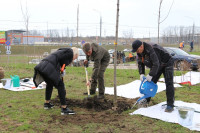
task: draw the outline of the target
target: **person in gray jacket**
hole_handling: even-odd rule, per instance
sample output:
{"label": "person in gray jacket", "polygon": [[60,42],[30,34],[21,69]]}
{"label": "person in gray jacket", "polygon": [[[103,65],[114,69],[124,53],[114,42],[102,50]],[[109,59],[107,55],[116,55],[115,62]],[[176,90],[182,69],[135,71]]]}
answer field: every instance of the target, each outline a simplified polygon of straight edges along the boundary
{"label": "person in gray jacket", "polygon": [[34,69],[34,75],[33,80],[36,87],[42,82],[44,81],[46,82],[45,101],[44,105],[44,109],[50,109],[54,107],[54,106],[50,101],[53,89],[53,87],[54,85],[56,89],[57,87],[59,97],[61,104],[61,115],[67,115],[74,114],[76,113],[68,108],[67,109],[66,98],[66,94],[65,87],[63,79],[64,74],[63,72],[66,66],[68,66],[73,60],[77,59],[78,55],[78,49],[74,47],[70,48],[60,48],[55,52],[49,55],[40,62]]}
{"label": "person in gray jacket", "polygon": [[[139,40],[135,40],[132,44],[132,52],[137,52],[138,60],[138,67],[140,75],[140,80],[143,80],[143,78],[145,74],[145,66],[146,66],[151,69],[150,70],[149,74],[146,76],[146,80],[150,82],[151,81],[153,81],[155,84],[158,81],[162,73],[164,75],[166,87],[167,105],[165,112],[171,112],[173,111],[174,103],[174,93],[173,76],[174,68],[173,70],[174,65],[174,62],[172,56],[162,47],[156,44],[152,44],[152,45],[145,42],[143,42]],[[146,99],[147,105],[150,101],[151,97]]]}
{"label": "person in gray jacket", "polygon": [[95,94],[97,86],[97,82],[98,83],[99,93],[98,98],[104,98],[105,89],[104,82],[104,73],[106,69],[109,64],[110,59],[110,55],[107,50],[94,43],[90,44],[91,43],[85,43],[83,46],[83,50],[85,53],[87,58],[88,59],[84,61],[84,64],[88,64],[89,59],[90,60],[94,61],[94,65],[93,72],[91,78],[91,80],[85,85],[89,85],[91,86],[90,91],[90,95]]}

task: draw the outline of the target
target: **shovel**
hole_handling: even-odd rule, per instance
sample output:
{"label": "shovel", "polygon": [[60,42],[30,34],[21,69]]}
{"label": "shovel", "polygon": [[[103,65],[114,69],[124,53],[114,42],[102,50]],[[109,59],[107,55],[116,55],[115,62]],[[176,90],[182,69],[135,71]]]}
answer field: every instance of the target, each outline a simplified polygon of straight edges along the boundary
{"label": "shovel", "polygon": [[[85,65],[86,78],[86,83],[88,83],[88,72],[86,67]],[[88,84],[87,87],[88,97],[90,97],[90,93],[89,86]]]}
{"label": "shovel", "polygon": [[[60,71],[62,75],[62,73],[63,73],[65,68],[65,64],[64,63]],[[64,81],[63,76],[62,77],[62,81]]]}

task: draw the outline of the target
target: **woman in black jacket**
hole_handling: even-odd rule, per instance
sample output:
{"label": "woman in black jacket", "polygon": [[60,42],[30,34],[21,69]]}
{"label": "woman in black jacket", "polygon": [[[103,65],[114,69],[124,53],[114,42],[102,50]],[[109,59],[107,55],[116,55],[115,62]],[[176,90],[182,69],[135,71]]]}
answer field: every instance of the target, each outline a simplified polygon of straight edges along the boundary
{"label": "woman in black jacket", "polygon": [[[64,67],[67,66],[74,60],[77,59],[78,55],[78,49],[74,47],[70,48],[61,48],[56,51],[45,58],[34,68],[35,73],[34,74],[33,80],[36,87],[41,83],[44,81],[46,82],[45,101],[44,105],[44,109],[50,109],[54,107],[54,106],[50,101],[53,89],[53,85],[56,89],[57,87],[59,97],[61,104],[61,115],[75,114],[76,113],[68,108],[67,109],[66,100],[66,94],[64,82],[63,83],[62,77],[64,76],[64,72],[62,71],[66,68]],[[63,70],[60,69],[62,68]]]}

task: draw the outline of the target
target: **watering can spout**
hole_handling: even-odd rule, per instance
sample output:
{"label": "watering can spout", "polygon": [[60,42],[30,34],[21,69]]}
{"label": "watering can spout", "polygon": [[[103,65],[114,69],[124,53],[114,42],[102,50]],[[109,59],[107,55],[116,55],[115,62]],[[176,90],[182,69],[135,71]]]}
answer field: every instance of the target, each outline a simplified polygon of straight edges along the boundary
{"label": "watering can spout", "polygon": [[137,102],[138,102],[143,99],[150,97],[151,96],[145,95],[144,96],[138,99]]}

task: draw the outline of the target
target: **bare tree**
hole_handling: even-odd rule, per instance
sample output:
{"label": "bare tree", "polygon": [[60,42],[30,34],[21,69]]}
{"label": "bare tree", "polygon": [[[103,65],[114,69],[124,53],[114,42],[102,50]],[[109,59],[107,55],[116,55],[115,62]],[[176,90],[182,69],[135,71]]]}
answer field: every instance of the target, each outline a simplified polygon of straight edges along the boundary
{"label": "bare tree", "polygon": [[71,40],[70,38],[71,42],[72,43],[73,43],[74,35],[74,30],[71,30]]}
{"label": "bare tree", "polygon": [[66,35],[66,40],[68,43],[70,34],[69,32],[69,28],[67,26]]}
{"label": "bare tree", "polygon": [[117,56],[117,50],[118,36],[118,30],[119,16],[119,0],[117,0],[117,7],[116,22],[116,27],[115,42],[115,50],[114,59],[115,57],[114,62],[114,100],[113,104],[114,102],[114,107],[113,107],[116,111],[117,105],[117,87],[116,74],[116,70]]}
{"label": "bare tree", "polygon": [[79,27],[79,5],[78,3],[77,12],[77,45],[78,47],[79,35],[78,37]]}
{"label": "bare tree", "polygon": [[[195,27],[194,29],[194,26],[184,27],[185,26],[175,27],[177,26],[173,27],[174,26],[170,27],[169,27],[164,30],[162,36],[165,44],[166,43],[173,43],[178,44],[183,41],[185,41],[185,43],[189,43],[194,37],[195,42],[197,43],[199,42],[198,38],[199,39],[198,35],[200,34],[200,27]],[[193,37],[193,33],[195,32],[196,34],[194,35],[197,35]]]}
{"label": "bare tree", "polygon": [[29,35],[42,35],[42,33],[38,30],[29,30]]}
{"label": "bare tree", "polygon": [[160,28],[160,24],[165,21],[167,17],[168,17],[171,10],[172,6],[174,2],[174,0],[173,1],[170,8],[166,17],[161,21],[161,8],[163,0],[160,0],[159,8],[158,15],[158,45],[160,41],[159,40]]}
{"label": "bare tree", "polygon": [[[133,32],[131,28],[129,31],[124,31],[123,34],[124,38],[126,42],[127,45],[128,42],[127,41],[131,41],[131,38],[133,38]],[[130,43],[131,42],[129,42],[129,43]]]}

